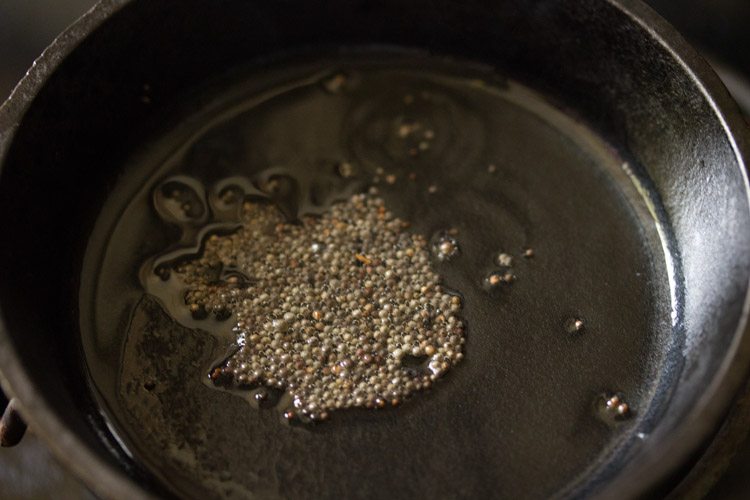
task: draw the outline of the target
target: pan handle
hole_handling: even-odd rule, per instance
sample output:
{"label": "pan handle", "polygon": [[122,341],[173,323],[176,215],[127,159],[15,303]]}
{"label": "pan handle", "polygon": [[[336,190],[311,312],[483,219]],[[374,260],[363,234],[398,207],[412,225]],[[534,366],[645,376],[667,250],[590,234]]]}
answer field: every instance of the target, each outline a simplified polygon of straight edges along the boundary
{"label": "pan handle", "polygon": [[3,408],[3,413],[0,419],[0,446],[5,447],[9,447],[17,445],[22,438],[27,428],[26,424],[20,414],[18,408],[18,402],[16,398],[8,400],[4,393],[0,392],[0,408]]}

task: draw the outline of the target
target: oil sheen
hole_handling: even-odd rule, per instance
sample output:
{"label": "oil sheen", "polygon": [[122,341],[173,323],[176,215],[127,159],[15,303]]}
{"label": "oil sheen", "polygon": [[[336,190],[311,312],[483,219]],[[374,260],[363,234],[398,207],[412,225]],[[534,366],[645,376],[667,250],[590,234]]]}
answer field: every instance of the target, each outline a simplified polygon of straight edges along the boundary
{"label": "oil sheen", "polygon": [[193,498],[232,497],[546,497],[582,488],[581,477],[597,477],[628,454],[661,410],[651,401],[660,381],[656,368],[670,353],[675,300],[658,201],[614,148],[539,94],[480,65],[420,55],[364,52],[356,55],[268,64],[218,78],[165,113],[126,162],[91,235],[83,265],[80,296],[82,346],[93,387],[115,435],[134,462],[176,494]]}

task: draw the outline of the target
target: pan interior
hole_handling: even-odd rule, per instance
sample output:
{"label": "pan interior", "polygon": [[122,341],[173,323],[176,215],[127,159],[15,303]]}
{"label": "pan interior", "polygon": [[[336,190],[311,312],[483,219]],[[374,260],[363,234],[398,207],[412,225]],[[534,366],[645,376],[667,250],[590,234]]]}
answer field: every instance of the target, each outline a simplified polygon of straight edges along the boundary
{"label": "pan interior", "polygon": [[[81,331],[86,364],[99,401],[122,446],[175,493],[196,498],[216,496],[305,497],[543,497],[583,489],[607,477],[641,445],[659,415],[671,382],[662,376],[680,338],[674,327],[678,307],[667,226],[662,222],[660,204],[635,165],[585,125],[533,91],[480,65],[413,53],[363,52],[334,58],[307,58],[234,73],[205,86],[172,112],[129,159],[96,224],[85,255],[80,291]],[[150,201],[153,190],[169,175],[187,175],[209,188],[229,176],[257,177],[270,168],[281,168],[304,186],[328,178],[343,161],[355,166],[362,187],[379,178],[378,188],[389,209],[426,237],[450,228],[457,229],[461,256],[436,266],[446,286],[462,295],[467,332],[465,358],[429,391],[421,392],[398,408],[334,412],[330,421],[313,426],[284,424],[277,411],[252,406],[242,394],[213,389],[204,382],[210,365],[230,347],[228,339],[216,333],[210,323],[192,329],[172,318],[161,301],[144,293],[138,274],[144,261],[176,244],[180,231],[157,216]],[[513,257],[514,283],[488,294],[484,281],[502,251]],[[605,397],[616,394],[630,406],[625,419],[602,410]],[[402,123],[420,123],[419,140],[397,136]],[[333,180],[320,189],[337,190]],[[148,106],[148,85],[141,99]],[[569,327],[578,318],[582,328]]]}

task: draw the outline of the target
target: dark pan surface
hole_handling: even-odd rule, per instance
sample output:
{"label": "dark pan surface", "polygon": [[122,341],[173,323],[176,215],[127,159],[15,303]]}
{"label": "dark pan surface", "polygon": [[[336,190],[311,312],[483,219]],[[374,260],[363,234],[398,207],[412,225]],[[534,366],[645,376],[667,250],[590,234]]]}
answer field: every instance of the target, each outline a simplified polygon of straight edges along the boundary
{"label": "dark pan surface", "polygon": [[[37,66],[0,115],[3,162],[0,180],[0,215],[13,244],[3,245],[1,295],[4,330],[0,361],[13,393],[21,396],[29,419],[58,452],[104,496],[130,497],[159,489],[116,447],[91,398],[79,360],[77,295],[84,246],[102,206],[113,190],[121,168],[168,113],[168,109],[198,84],[263,56],[304,47],[382,44],[425,49],[487,64],[557,102],[616,150],[609,158],[624,158],[650,180],[674,236],[675,298],[685,335],[670,338],[678,348],[678,363],[659,365],[663,380],[675,380],[672,390],[655,392],[655,405],[666,410],[651,421],[655,428],[642,445],[618,456],[629,463],[610,469],[615,495],[657,486],[695,451],[711,433],[745,371],[747,354],[743,339],[748,271],[746,252],[750,238],[743,155],[746,150],[737,115],[715,78],[669,29],[638,2],[514,2],[333,2],[322,5],[291,1],[275,2],[148,1],[106,2],[96,13],[65,35]],[[436,404],[444,390],[413,400],[412,409]],[[469,364],[457,367],[440,389],[447,387],[469,371]],[[153,90],[149,107],[142,104],[142,89],[147,82]],[[529,342],[506,346],[533,357]],[[559,339],[549,359],[572,348]],[[332,426],[308,435],[314,440],[334,431]],[[649,261],[630,246],[634,262]],[[519,362],[514,368],[527,375],[533,370]],[[134,487],[121,468],[146,488]],[[372,418],[388,422],[394,415],[380,414]],[[93,31],[92,35],[73,50],[81,36]],[[114,16],[96,30],[106,13]],[[566,464],[558,455],[549,462]],[[68,51],[71,55],[52,72]]]}
{"label": "dark pan surface", "polygon": [[[670,383],[658,374],[674,344],[668,274],[675,274],[657,230],[659,208],[645,185],[601,139],[532,92],[484,68],[424,55],[400,56],[367,52],[337,57],[334,63],[279,63],[210,87],[186,113],[164,139],[156,137],[127,164],[95,228],[85,259],[81,292],[82,334],[91,375],[126,443],[180,494],[199,498],[221,494],[279,497],[371,498],[524,496],[543,497],[588,484],[607,464],[616,464],[641,444],[662,401],[652,397]],[[239,395],[219,392],[203,383],[210,366],[229,346],[226,337],[211,335],[211,321],[179,325],[169,317],[156,297],[146,295],[137,278],[142,262],[174,241],[175,231],[156,217],[149,196],[163,178],[177,174],[193,176],[208,185],[225,177],[243,175],[252,178],[270,166],[287,168],[291,175],[325,185],[337,161],[352,161],[369,181],[379,167],[398,176],[395,184],[378,183],[389,207],[427,237],[441,229],[456,228],[462,255],[437,267],[448,287],[463,294],[468,335],[464,361],[430,391],[393,410],[335,412],[332,421],[314,426],[288,426],[277,411],[255,408]],[[500,250],[514,254],[516,283],[489,295],[482,282]],[[397,124],[405,120],[435,132],[429,149],[414,158],[396,137]],[[619,423],[598,410],[604,394],[622,392],[631,406],[633,416]],[[347,88],[333,95],[324,90],[326,81],[336,74],[348,75]],[[569,318],[582,318],[586,326],[579,332],[565,331]],[[525,248],[534,248],[534,258],[521,257]]]}

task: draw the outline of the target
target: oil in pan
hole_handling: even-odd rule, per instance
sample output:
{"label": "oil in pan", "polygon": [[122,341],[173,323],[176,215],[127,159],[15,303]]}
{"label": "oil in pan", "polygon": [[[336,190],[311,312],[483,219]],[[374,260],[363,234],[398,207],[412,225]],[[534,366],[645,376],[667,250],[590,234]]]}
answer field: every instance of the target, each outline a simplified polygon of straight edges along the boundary
{"label": "oil in pan", "polygon": [[191,497],[267,497],[548,496],[575,486],[581,471],[605,466],[642,434],[656,408],[651,403],[660,381],[657,370],[673,327],[669,253],[664,253],[658,209],[641,182],[604,140],[529,89],[474,64],[423,56],[363,52],[356,57],[297,61],[229,76],[191,97],[133,157],[100,216],[87,251],[82,282],[81,319],[87,367],[109,419],[128,450],[176,493]]}

